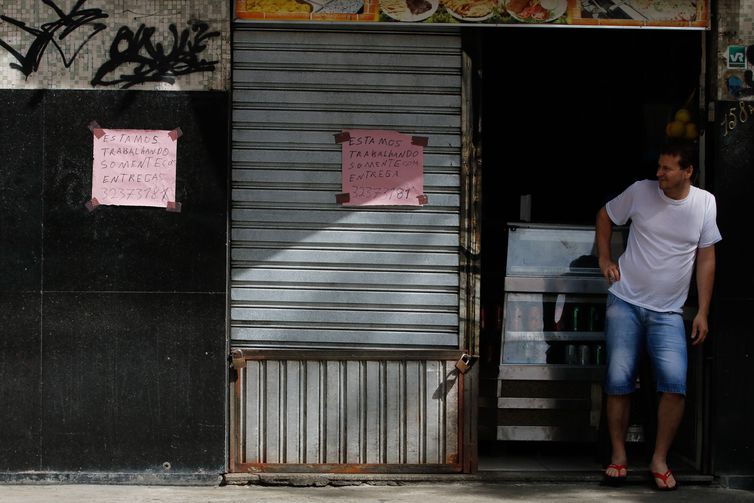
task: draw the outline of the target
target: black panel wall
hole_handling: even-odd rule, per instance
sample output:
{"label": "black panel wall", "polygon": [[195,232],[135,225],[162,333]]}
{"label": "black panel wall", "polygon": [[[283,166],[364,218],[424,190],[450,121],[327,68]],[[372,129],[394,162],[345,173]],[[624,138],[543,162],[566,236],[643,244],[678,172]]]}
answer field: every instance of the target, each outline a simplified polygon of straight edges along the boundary
{"label": "black panel wall", "polygon": [[751,320],[754,309],[754,271],[751,267],[751,208],[747,207],[751,200],[751,189],[754,185],[754,118],[748,108],[742,112],[737,102],[719,102],[716,116],[722,121],[725,117],[725,126],[716,125],[713,190],[716,196],[718,208],[718,223],[724,239],[717,247],[717,269],[715,293],[715,316],[709,332],[713,350],[713,378],[710,416],[712,420],[712,443],[714,471],[732,481],[739,480],[742,486],[754,487],[754,433],[750,427],[754,422],[754,353],[754,325]]}
{"label": "black panel wall", "polygon": [[[228,150],[228,95],[222,92],[0,91],[3,156],[0,162],[0,440],[0,471],[145,473],[182,477],[223,472],[225,461],[226,319],[226,273]],[[176,200],[182,203],[181,213],[155,208],[101,206],[90,213],[84,205],[91,198],[92,134],[87,125],[95,119],[103,128],[183,130],[178,145]]]}
{"label": "black panel wall", "polygon": [[38,469],[40,453],[41,383],[40,357],[41,329],[40,325],[42,237],[42,149],[33,142],[41,140],[42,107],[39,94],[0,92],[0,132],[2,136],[3,154],[0,160],[0,277],[0,425],[0,471]]}

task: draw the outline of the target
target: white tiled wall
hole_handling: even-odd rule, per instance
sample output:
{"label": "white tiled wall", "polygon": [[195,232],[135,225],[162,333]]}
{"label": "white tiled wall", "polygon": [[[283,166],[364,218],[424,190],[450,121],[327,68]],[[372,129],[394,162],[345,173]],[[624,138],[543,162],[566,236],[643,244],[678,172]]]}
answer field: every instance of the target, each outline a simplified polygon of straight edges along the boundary
{"label": "white tiled wall", "polygon": [[[717,3],[718,23],[718,86],[717,99],[722,100],[732,100],[739,99],[754,100],[754,96],[736,96],[731,93],[728,85],[729,79],[737,77],[743,83],[745,69],[727,69],[727,56],[728,46],[737,45],[747,46],[754,45],[754,2],[750,0],[721,0]],[[754,61],[747,61],[747,69],[754,70]]]}
{"label": "white tiled wall", "polygon": [[[229,2],[225,0],[87,0],[75,10],[77,0],[52,0],[53,5],[46,4],[41,0],[0,0],[0,39],[11,47],[0,47],[0,89],[93,89],[92,81],[98,69],[110,59],[111,46],[120,28],[125,27],[135,34],[141,25],[155,30],[150,39],[153,44],[161,43],[166,53],[171,51],[175,38],[169,28],[173,23],[179,35],[188,28],[188,41],[193,41],[195,33],[191,29],[191,22],[198,20],[208,24],[210,32],[220,32],[219,36],[207,38],[206,49],[196,54],[198,60],[215,61],[214,70],[195,72],[177,77],[175,83],[159,82],[147,82],[136,85],[131,89],[152,90],[223,90],[229,87],[230,65],[230,27]],[[20,60],[10,51],[16,51],[19,57],[27,56],[35,41],[39,44],[49,33],[53,34],[52,40],[47,40],[36,70],[27,75],[10,65],[18,65]],[[137,64],[129,63],[120,66],[108,74],[109,80],[118,80],[119,74],[132,75]],[[84,19],[90,20],[65,35],[66,25]],[[124,85],[121,83],[95,87],[98,89],[118,89]],[[95,33],[94,23],[102,23],[106,28]],[[107,14],[104,19],[90,19],[99,14]],[[147,51],[142,48],[139,56],[147,56]],[[122,43],[118,49],[125,50],[127,43]],[[50,23],[62,24],[56,30]]]}

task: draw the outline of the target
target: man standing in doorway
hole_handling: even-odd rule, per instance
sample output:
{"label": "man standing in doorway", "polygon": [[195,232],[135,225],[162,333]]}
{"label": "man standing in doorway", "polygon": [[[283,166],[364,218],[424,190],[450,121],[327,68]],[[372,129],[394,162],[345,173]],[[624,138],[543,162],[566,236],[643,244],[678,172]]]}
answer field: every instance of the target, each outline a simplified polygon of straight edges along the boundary
{"label": "man standing in doorway", "polygon": [[[696,168],[696,146],[690,143],[667,144],[660,153],[655,180],[637,181],[599,210],[596,223],[596,239],[600,270],[610,284],[606,310],[606,327],[607,369],[604,387],[607,395],[607,421],[612,450],[611,462],[604,474],[608,482],[619,482],[627,477],[627,459],[625,441],[629,420],[631,394],[634,390],[639,357],[645,347],[653,366],[659,400],[655,449],[649,467],[658,489],[671,490],[678,486],[667,464],[667,455],[683,415],[686,390],[687,344],[682,314],[695,264],[698,301],[698,311],[693,321],[691,335],[692,345],[702,344],[708,333],[708,315],[713,287],[715,266],[715,244],[722,239],[716,224],[716,203],[713,195],[690,184]],[[623,225],[631,221],[626,249],[616,263],[611,255],[610,243],[613,224]]]}

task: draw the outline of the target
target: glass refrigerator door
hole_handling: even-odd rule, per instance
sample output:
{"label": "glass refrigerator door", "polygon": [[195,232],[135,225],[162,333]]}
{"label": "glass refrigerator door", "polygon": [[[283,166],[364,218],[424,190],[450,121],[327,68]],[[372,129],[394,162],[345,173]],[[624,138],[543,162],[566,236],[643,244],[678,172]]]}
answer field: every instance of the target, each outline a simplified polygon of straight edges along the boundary
{"label": "glass refrigerator door", "polygon": [[504,318],[503,364],[554,364],[577,365],[601,365],[604,361],[603,331],[604,327],[604,296],[575,295],[560,293],[507,293],[506,298]]}
{"label": "glass refrigerator door", "polygon": [[[506,276],[541,277],[577,276],[598,277],[600,274],[595,245],[595,228],[545,227],[527,227],[511,224],[509,228]],[[613,256],[617,259],[623,249],[623,229],[617,228],[612,237]]]}

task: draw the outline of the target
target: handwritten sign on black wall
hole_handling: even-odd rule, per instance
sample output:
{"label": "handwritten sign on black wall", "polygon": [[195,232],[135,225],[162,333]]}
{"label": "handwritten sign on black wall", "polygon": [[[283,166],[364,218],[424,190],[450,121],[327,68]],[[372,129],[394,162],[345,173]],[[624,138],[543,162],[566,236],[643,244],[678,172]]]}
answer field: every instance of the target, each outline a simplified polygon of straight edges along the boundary
{"label": "handwritten sign on black wall", "polygon": [[100,205],[143,206],[167,207],[168,203],[175,202],[177,142],[178,135],[177,131],[158,130],[111,129],[93,128],[93,155],[92,196]]}

